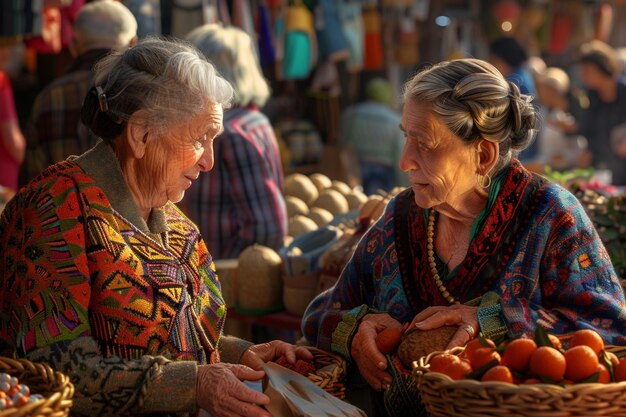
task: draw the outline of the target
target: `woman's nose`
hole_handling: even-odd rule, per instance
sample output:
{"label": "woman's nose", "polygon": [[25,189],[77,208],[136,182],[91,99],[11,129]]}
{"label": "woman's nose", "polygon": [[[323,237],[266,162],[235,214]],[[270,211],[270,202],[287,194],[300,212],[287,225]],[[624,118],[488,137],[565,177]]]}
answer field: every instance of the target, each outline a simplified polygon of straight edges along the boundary
{"label": "woman's nose", "polygon": [[214,161],[213,148],[211,147],[206,149],[205,149],[202,155],[198,161],[198,165],[199,165],[201,171],[206,172],[210,171],[213,167],[214,165]]}
{"label": "woman's nose", "polygon": [[417,164],[416,160],[415,155],[411,146],[407,143],[405,143],[400,157],[399,166],[402,171],[408,171],[417,169]]}

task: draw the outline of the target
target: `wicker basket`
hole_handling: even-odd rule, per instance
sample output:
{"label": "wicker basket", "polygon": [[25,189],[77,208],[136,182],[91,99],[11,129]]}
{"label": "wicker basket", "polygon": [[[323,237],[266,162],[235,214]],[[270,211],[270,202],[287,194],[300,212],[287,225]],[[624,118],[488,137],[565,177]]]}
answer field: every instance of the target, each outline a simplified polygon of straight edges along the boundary
{"label": "wicker basket", "polygon": [[74,392],[74,387],[67,375],[54,370],[48,365],[44,363],[36,363],[23,359],[13,359],[5,357],[0,357],[0,371],[17,377],[20,382],[28,385],[32,393],[41,394],[44,398],[16,408],[10,408],[0,412],[0,417],[63,417],[68,416],[72,405],[72,399]]}
{"label": "wicker basket", "polygon": [[346,388],[345,386],[347,365],[344,359],[337,355],[311,346],[305,346],[314,356],[313,363],[317,371],[308,375],[308,379],[330,394],[340,399],[344,399],[346,395],[345,392]]}
{"label": "wicker basket", "polygon": [[[523,416],[534,417],[591,417],[598,416],[615,417],[626,416],[626,382],[604,384],[600,383],[586,383],[570,385],[564,387],[548,384],[518,385],[501,382],[481,382],[473,380],[460,380],[454,381],[446,375],[436,372],[428,372],[430,358],[443,352],[433,352],[414,363],[413,375],[417,380],[422,400],[429,415],[435,417],[455,417],[461,415],[467,417],[489,417],[494,416],[519,417]],[[619,354],[624,352],[624,347],[606,347],[610,351]],[[455,354],[462,352],[464,348],[455,348],[448,352]]]}

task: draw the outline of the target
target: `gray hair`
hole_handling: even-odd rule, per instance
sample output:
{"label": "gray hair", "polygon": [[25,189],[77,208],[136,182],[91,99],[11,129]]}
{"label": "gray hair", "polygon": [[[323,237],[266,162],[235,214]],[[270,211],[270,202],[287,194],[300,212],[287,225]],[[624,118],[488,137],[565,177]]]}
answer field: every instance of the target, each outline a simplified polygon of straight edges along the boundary
{"label": "gray hair", "polygon": [[428,105],[449,130],[469,144],[481,139],[499,143],[500,154],[498,162],[492,172],[497,173],[532,142],[535,135],[536,113],[529,96],[521,94],[518,87],[505,79],[495,67],[485,61],[468,58],[439,63],[418,73],[404,85],[404,99]]}
{"label": "gray hair", "polygon": [[205,111],[208,106],[217,105],[228,106],[233,94],[233,90],[226,80],[219,76],[213,65],[192,46],[184,42],[156,37],[147,37],[125,51],[117,51],[100,60],[95,68],[94,86],[101,88],[106,97],[106,104],[108,108],[104,107],[95,88],[88,94],[83,105],[81,119],[98,136],[111,140],[120,135],[131,115],[139,110],[143,110],[146,123],[158,134],[164,133],[174,124],[191,118]]}
{"label": "gray hair", "polygon": [[117,1],[111,0],[101,0],[84,5],[79,12],[73,26],[75,37],[79,46],[82,50],[105,49],[116,49],[128,47],[137,34],[137,22],[134,16],[127,7]]}
{"label": "gray hair", "polygon": [[240,29],[232,26],[224,27],[218,24],[208,24],[195,29],[187,35],[186,39],[195,45],[216,67],[220,75],[230,82],[235,91],[235,101],[240,105],[246,105],[253,103],[260,107],[264,105],[270,96],[270,88],[261,71],[256,52],[256,48],[248,34]]}

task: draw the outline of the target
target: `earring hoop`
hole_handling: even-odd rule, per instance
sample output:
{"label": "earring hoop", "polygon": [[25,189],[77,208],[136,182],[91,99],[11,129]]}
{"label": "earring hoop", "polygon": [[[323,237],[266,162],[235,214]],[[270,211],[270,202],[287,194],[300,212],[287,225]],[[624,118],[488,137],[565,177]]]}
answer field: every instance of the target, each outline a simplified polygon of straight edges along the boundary
{"label": "earring hoop", "polygon": [[483,175],[482,175],[478,173],[476,174],[477,178],[477,182],[482,188],[487,189],[491,186],[492,182],[492,178],[489,174]]}

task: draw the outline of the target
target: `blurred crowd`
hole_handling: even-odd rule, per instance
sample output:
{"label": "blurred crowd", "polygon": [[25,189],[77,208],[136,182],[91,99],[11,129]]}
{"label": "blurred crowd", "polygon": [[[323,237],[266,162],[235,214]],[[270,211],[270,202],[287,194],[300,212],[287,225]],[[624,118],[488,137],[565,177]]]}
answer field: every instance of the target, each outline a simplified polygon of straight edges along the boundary
{"label": "blurred crowd", "polygon": [[[29,30],[16,22],[5,24],[0,37],[0,184],[5,195],[15,191],[51,164],[89,149],[97,139],[80,123],[80,106],[91,84],[92,68],[97,61],[111,50],[131,47],[137,39],[153,33],[164,33],[156,22],[166,22],[172,36],[186,37],[181,28],[189,26],[199,13],[181,8],[167,20],[160,16],[155,2],[132,0],[117,2],[117,11],[113,13],[107,7],[80,15],[86,0],[44,0],[42,9],[27,23],[41,29],[26,38],[17,34]],[[500,37],[489,44],[489,59],[508,80],[517,85],[522,93],[531,95],[541,115],[541,127],[532,146],[519,156],[523,163],[540,172],[546,165],[557,171],[591,166],[605,182],[620,186],[626,183],[626,79],[622,52],[599,40],[592,40],[582,45],[572,67],[564,68],[549,65],[539,56],[529,56],[522,45],[512,37]],[[342,109],[339,143],[352,147],[357,154],[363,186],[368,191],[385,190],[406,183],[397,163],[403,144],[403,135],[397,126],[399,116],[392,100],[400,94],[387,79],[376,77],[365,89],[362,102]],[[11,82],[28,71],[36,75],[36,87],[16,101]],[[221,24],[239,24],[245,32],[255,31],[249,11],[232,1],[233,21]],[[262,38],[257,36],[258,44],[254,45],[257,61],[263,60]],[[209,18],[220,21],[220,7],[212,9],[216,16],[199,18],[198,25]],[[5,10],[2,22],[13,22]]]}

